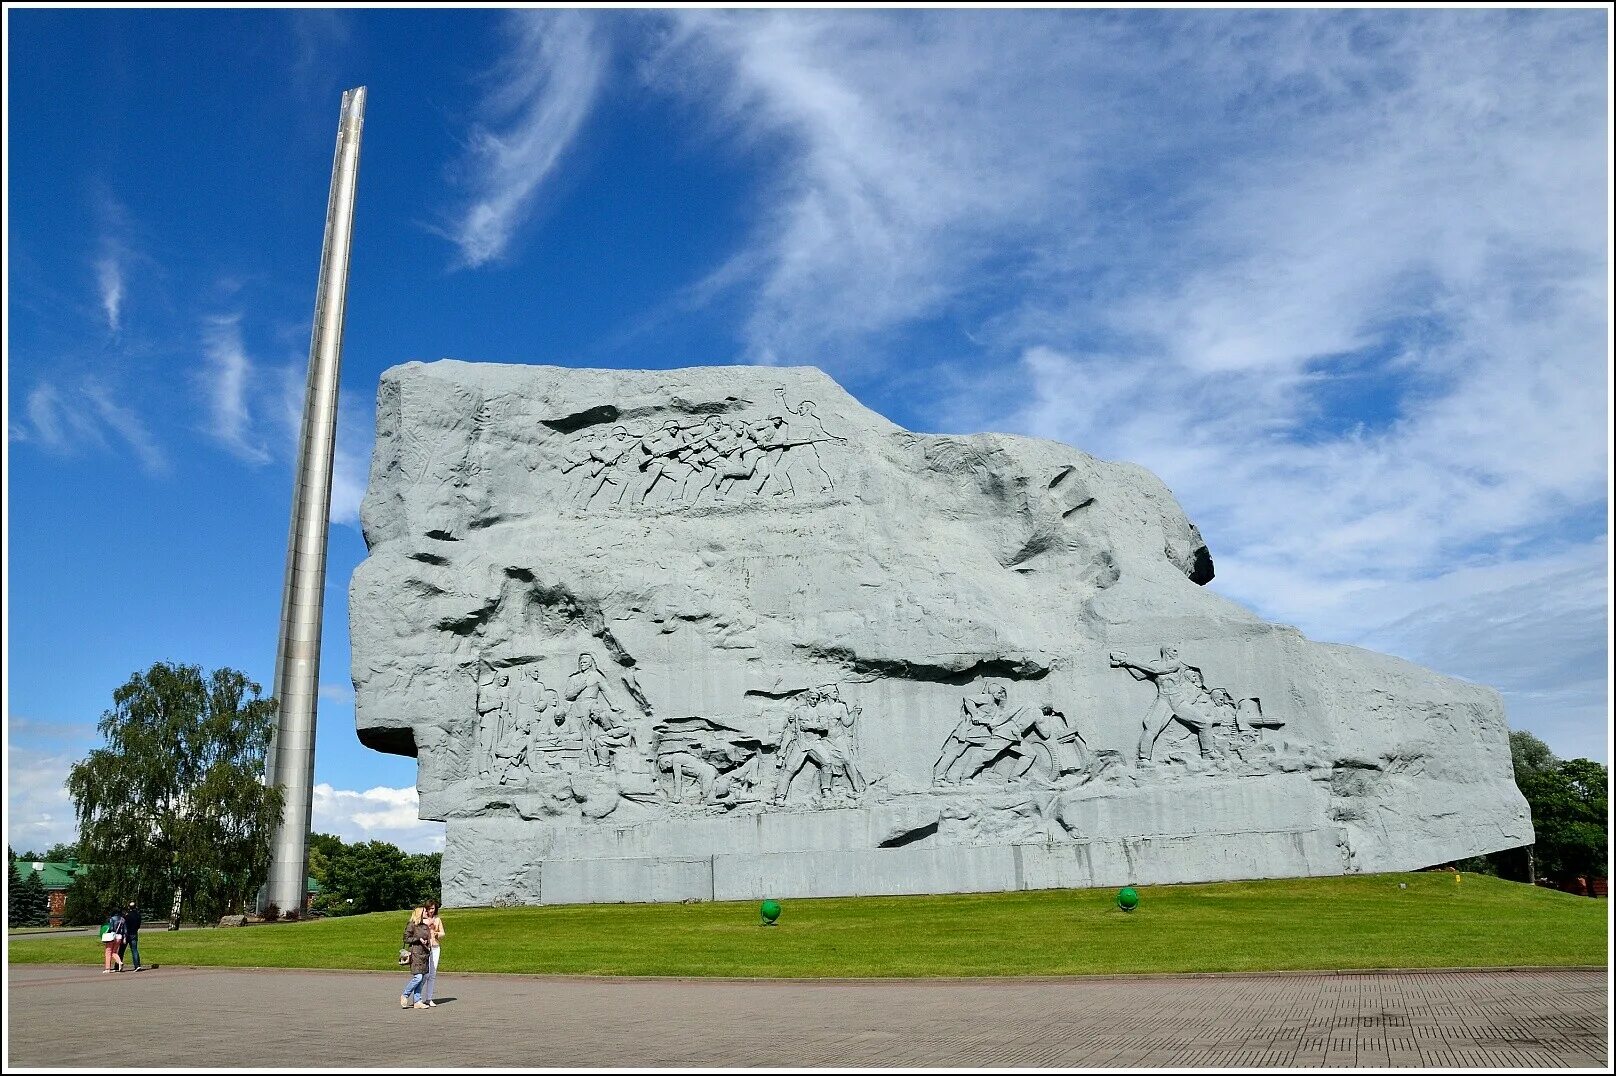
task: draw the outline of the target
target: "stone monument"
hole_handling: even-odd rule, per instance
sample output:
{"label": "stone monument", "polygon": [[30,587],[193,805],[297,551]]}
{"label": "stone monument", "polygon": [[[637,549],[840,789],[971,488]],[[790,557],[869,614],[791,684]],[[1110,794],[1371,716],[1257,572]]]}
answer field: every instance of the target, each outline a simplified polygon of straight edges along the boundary
{"label": "stone monument", "polygon": [[380,382],[376,447],[362,518],[370,555],[352,577],[350,615],[359,738],[371,747],[418,758],[421,816],[447,822],[442,895],[451,906],[1011,890],[1407,870],[1531,842],[1530,815],[1513,782],[1505,716],[1496,692],[1354,647],[1314,643],[1204,588],[1214,567],[1199,533],[1158,478],[1134,464],[1102,462],[1060,443],[1001,435],[943,436],[909,433],[867,410],[818,369],[725,367],[638,372],[442,362],[396,366]]}

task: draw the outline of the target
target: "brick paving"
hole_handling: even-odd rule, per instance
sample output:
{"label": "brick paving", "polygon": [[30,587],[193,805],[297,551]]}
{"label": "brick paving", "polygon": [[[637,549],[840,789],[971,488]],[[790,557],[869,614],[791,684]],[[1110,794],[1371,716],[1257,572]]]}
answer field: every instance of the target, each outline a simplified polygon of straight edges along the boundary
{"label": "brick paving", "polygon": [[[1471,971],[1034,980],[786,981],[614,979],[442,974],[436,1010],[400,1010],[397,996],[407,976],[366,973],[166,967],[140,974],[102,975],[94,967],[21,966],[8,969],[8,1066],[365,1067],[1126,1067],[1607,1067],[1609,975],[1603,970]],[[116,1031],[103,1026],[111,1013],[133,1011],[138,1022],[113,1017]]]}

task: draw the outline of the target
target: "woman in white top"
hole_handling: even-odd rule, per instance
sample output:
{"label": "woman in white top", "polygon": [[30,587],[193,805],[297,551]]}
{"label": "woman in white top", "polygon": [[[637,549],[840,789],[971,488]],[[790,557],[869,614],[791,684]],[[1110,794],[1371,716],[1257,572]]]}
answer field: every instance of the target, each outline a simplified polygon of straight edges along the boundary
{"label": "woman in white top", "polygon": [[426,906],[425,924],[430,928],[430,946],[426,977],[422,990],[422,995],[427,1006],[434,1007],[437,1005],[433,999],[440,952],[440,940],[445,933],[441,918],[439,904],[435,901],[429,901]]}

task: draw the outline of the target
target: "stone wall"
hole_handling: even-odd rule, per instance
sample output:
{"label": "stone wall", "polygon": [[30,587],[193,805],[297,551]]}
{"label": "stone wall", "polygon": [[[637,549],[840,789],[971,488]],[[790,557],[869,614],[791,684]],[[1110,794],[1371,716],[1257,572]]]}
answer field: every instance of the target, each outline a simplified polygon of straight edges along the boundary
{"label": "stone wall", "polygon": [[1205,589],[1214,565],[1199,533],[1160,481],[1138,466],[1099,461],[1063,444],[1016,437],[914,435],[869,412],[817,369],[721,367],[665,371],[583,370],[442,362],[394,367],[381,380],[375,453],[363,517],[370,555],[353,576],[350,614],[359,737],[374,748],[418,757],[422,816],[447,821],[443,899],[457,905],[996,890],[1404,870],[1531,842],[1528,809],[1513,784],[1504,717],[1497,693],[1357,648],[1312,643]]}

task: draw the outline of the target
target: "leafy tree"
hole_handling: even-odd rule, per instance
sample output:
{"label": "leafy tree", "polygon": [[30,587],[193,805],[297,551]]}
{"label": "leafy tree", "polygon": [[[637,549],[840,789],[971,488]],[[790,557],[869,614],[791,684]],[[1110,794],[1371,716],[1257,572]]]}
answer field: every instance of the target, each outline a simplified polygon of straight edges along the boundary
{"label": "leafy tree", "polygon": [[8,925],[13,926],[42,926],[48,924],[49,908],[48,896],[38,872],[29,869],[19,883],[14,880],[8,891]]}
{"label": "leafy tree", "polygon": [[80,915],[99,902],[113,906],[135,898],[146,908],[168,910],[172,893],[180,892],[183,912],[205,921],[245,903],[267,878],[272,830],[280,815],[284,793],[262,781],[276,708],[243,673],[220,668],[205,677],[200,667],[158,663],[114,691],[114,705],[97,724],[106,744],[72,767],[67,784],[79,820],[79,857],[97,866],[78,885]]}
{"label": "leafy tree", "polygon": [[310,833],[307,844],[308,854],[308,873],[319,885],[323,894],[331,889],[329,874],[329,863],[335,856],[340,855],[345,846],[340,837],[332,834]]}
{"label": "leafy tree", "polygon": [[1509,737],[1513,766],[1517,784],[1526,777],[1552,769],[1557,765],[1558,761],[1546,743],[1531,733],[1524,730],[1510,731]]}
{"label": "leafy tree", "polygon": [[438,894],[441,853],[407,854],[389,842],[375,841],[345,845],[325,862],[326,878],[320,880],[324,890],[317,902],[320,909],[328,914],[340,915],[415,907]]}
{"label": "leafy tree", "polygon": [[[373,841],[346,846],[340,855],[330,861],[327,868],[331,882],[333,899],[340,898],[349,911],[356,913],[399,909],[413,906],[416,899],[417,876],[405,853],[389,842]],[[349,897],[354,903],[350,906],[345,905]]]}
{"label": "leafy tree", "polygon": [[422,904],[439,896],[442,852],[410,854],[408,859],[414,878],[414,898],[412,904]]}
{"label": "leafy tree", "polygon": [[1608,840],[1608,772],[1604,765],[1585,759],[1572,759],[1516,779],[1531,808],[1536,836],[1535,854],[1538,872],[1563,882],[1581,876],[1590,878],[1605,877],[1607,870]]}
{"label": "leafy tree", "polygon": [[60,843],[50,846],[44,856],[45,861],[60,863],[79,859],[77,843]]}
{"label": "leafy tree", "polygon": [[[64,912],[64,923],[71,926],[86,925],[103,922],[112,908],[117,906],[119,887],[104,868],[91,866],[86,872],[75,877],[66,890]],[[146,907],[143,898],[136,897],[142,901],[142,907]]]}

